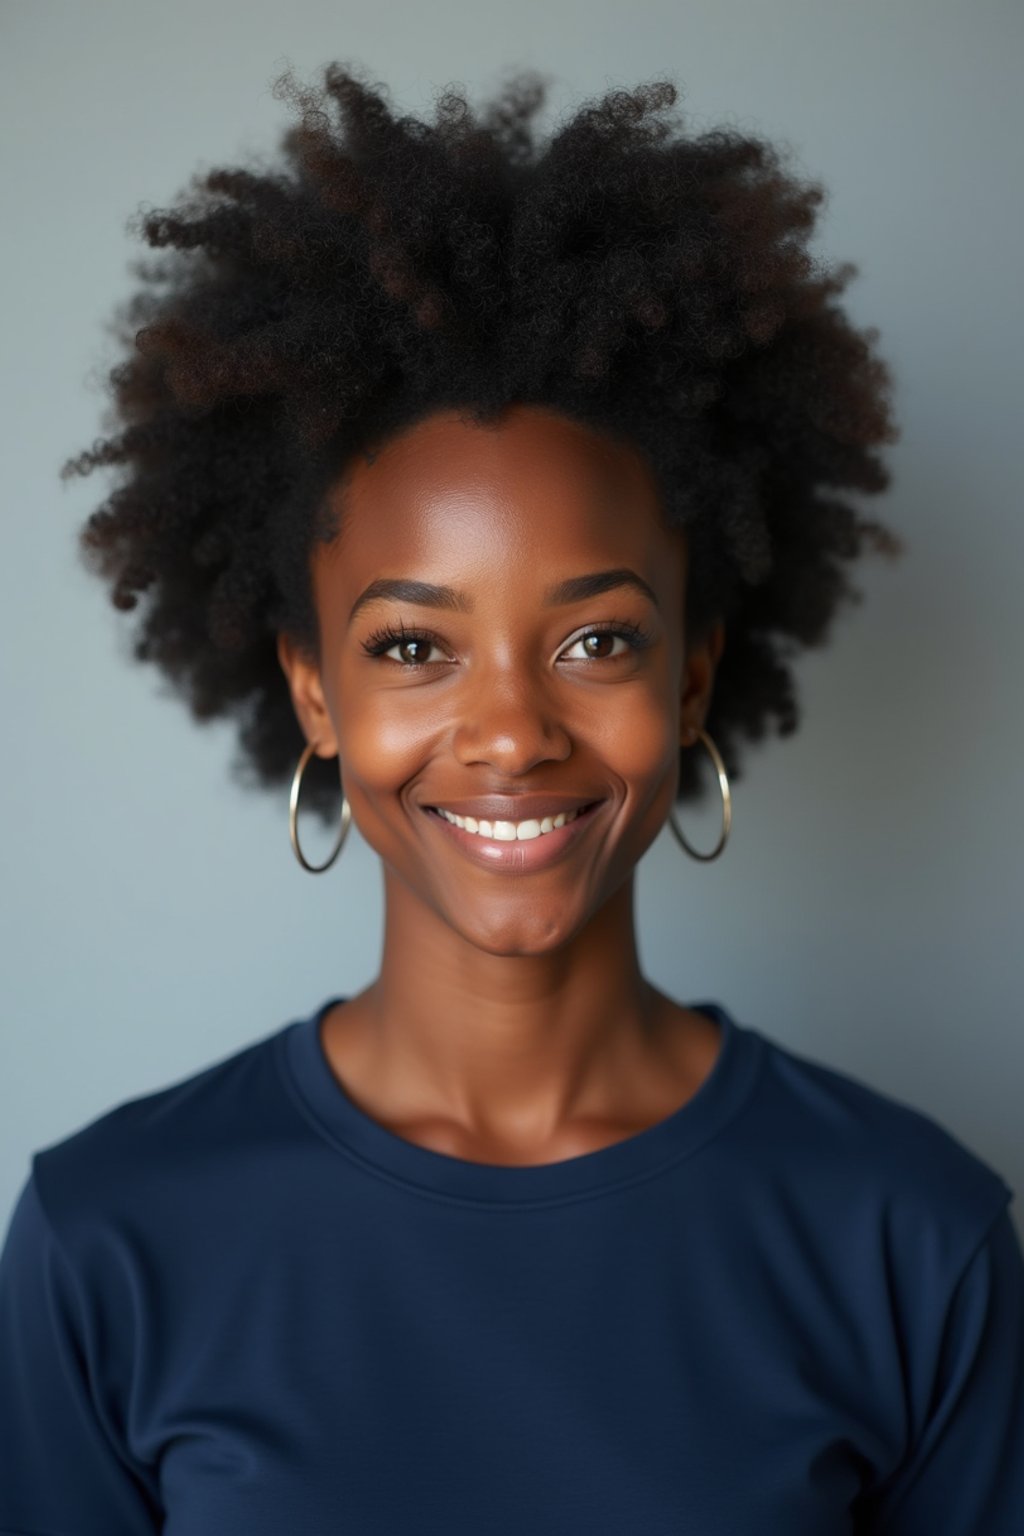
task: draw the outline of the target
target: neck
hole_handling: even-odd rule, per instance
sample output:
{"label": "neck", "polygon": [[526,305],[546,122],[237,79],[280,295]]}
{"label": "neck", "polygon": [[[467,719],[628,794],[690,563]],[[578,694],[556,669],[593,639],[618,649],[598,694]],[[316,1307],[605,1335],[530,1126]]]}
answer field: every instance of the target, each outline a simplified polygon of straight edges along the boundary
{"label": "neck", "polygon": [[656,1027],[671,1004],[641,975],[635,935],[633,877],[626,881],[580,932],[553,952],[523,955],[494,954],[466,941],[385,868],[386,919],[381,974],[356,1000],[365,1026],[360,1050],[364,1072],[378,1083],[386,1083],[397,1117],[418,1120],[443,1119],[482,1139],[540,1145],[571,1120],[620,1118],[629,1091],[622,1086],[656,1070]]}

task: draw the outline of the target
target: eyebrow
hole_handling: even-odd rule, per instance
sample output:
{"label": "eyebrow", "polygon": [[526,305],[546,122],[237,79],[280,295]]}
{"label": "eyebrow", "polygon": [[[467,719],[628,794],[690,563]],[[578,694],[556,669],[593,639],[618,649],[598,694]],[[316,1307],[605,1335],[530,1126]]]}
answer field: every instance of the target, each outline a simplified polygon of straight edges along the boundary
{"label": "eyebrow", "polygon": [[[451,587],[404,578],[381,578],[371,583],[356,600],[349,615],[349,626],[364,606],[383,599],[395,599],[419,606],[439,608],[462,612],[472,612],[473,605],[469,595]],[[653,588],[635,572],[628,568],[617,568],[566,579],[547,589],[543,601],[545,606],[560,606],[585,600],[622,587],[631,587],[649,599],[657,609],[659,603]]]}

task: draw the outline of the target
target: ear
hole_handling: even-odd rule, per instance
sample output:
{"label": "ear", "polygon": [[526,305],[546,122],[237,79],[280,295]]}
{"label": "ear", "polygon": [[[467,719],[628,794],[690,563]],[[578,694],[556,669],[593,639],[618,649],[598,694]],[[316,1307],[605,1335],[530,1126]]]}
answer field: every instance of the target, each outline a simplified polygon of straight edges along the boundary
{"label": "ear", "polygon": [[304,653],[289,636],[282,632],[277,635],[276,645],[278,658],[287,680],[296,716],[308,742],[317,742],[316,756],[332,758],[339,750],[335,729],[326,705],[319,669],[315,662]]}
{"label": "ear", "polygon": [[683,680],[683,690],[680,702],[680,740],[683,745],[690,745],[697,739],[695,727],[702,727],[710,705],[716,668],[724,647],[725,639],[724,624],[719,620],[712,624],[703,640],[690,646],[686,655]]}

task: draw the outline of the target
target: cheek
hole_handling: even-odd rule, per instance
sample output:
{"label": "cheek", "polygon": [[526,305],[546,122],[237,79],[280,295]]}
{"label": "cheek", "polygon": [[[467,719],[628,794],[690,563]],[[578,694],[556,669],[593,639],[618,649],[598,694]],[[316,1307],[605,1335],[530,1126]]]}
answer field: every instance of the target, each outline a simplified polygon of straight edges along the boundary
{"label": "cheek", "polygon": [[353,689],[345,694],[345,706],[340,711],[339,745],[346,775],[353,788],[362,787],[369,794],[394,793],[421,768],[438,734],[438,712],[427,707],[425,690],[421,702],[414,697],[415,690],[385,690],[361,696]]}
{"label": "cheek", "polygon": [[608,765],[629,784],[656,786],[677,767],[679,750],[677,710],[662,680],[652,679],[650,685],[625,686],[609,691],[595,720],[595,727],[591,739]]}

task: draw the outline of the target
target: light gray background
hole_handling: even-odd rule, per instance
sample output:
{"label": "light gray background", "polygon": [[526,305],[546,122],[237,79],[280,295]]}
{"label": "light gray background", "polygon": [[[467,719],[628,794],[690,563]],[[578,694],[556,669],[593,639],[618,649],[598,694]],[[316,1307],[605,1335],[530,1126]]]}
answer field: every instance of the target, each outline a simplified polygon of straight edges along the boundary
{"label": "light gray background", "polygon": [[[1022,942],[1020,600],[1024,545],[1020,490],[1021,9],[1016,0],[684,0],[377,3],[26,0],[0,9],[2,429],[3,1003],[0,1043],[0,1219],[10,1206],[32,1153],[118,1103],[192,1073],[375,975],[382,922],[377,858],[354,832],[334,869],[316,879],[300,869],[288,845],[287,797],[247,797],[227,779],[228,726],[196,727],[150,669],[128,661],[128,626],[75,557],[76,530],[113,482],[100,474],[61,486],[59,464],[99,436],[105,371],[115,356],[104,322],[132,284],[127,262],[145,251],[124,229],[138,205],[170,202],[194,170],[272,150],[292,115],[269,88],[287,62],[306,80],[331,58],[357,63],[388,84],[404,110],[428,112],[438,86],[459,81],[480,101],[510,64],[539,65],[552,72],[551,116],[608,87],[671,75],[695,129],[724,122],[785,141],[799,170],[829,188],[815,249],[860,266],[845,299],[858,324],[876,324],[896,381],[902,441],[889,451],[893,489],[864,503],[908,539],[903,561],[862,565],[863,605],[845,610],[830,644],[800,665],[804,721],[798,736],[751,750],[748,775],[735,786],[733,835],[722,859],[707,866],[685,858],[666,830],[644,860],[639,877],[640,934],[648,974],[682,1000],[715,999],[778,1040],[930,1113],[1024,1192]],[[705,848],[717,837],[714,801],[688,824]],[[305,842],[313,859],[329,847],[328,834],[307,820]]]}

